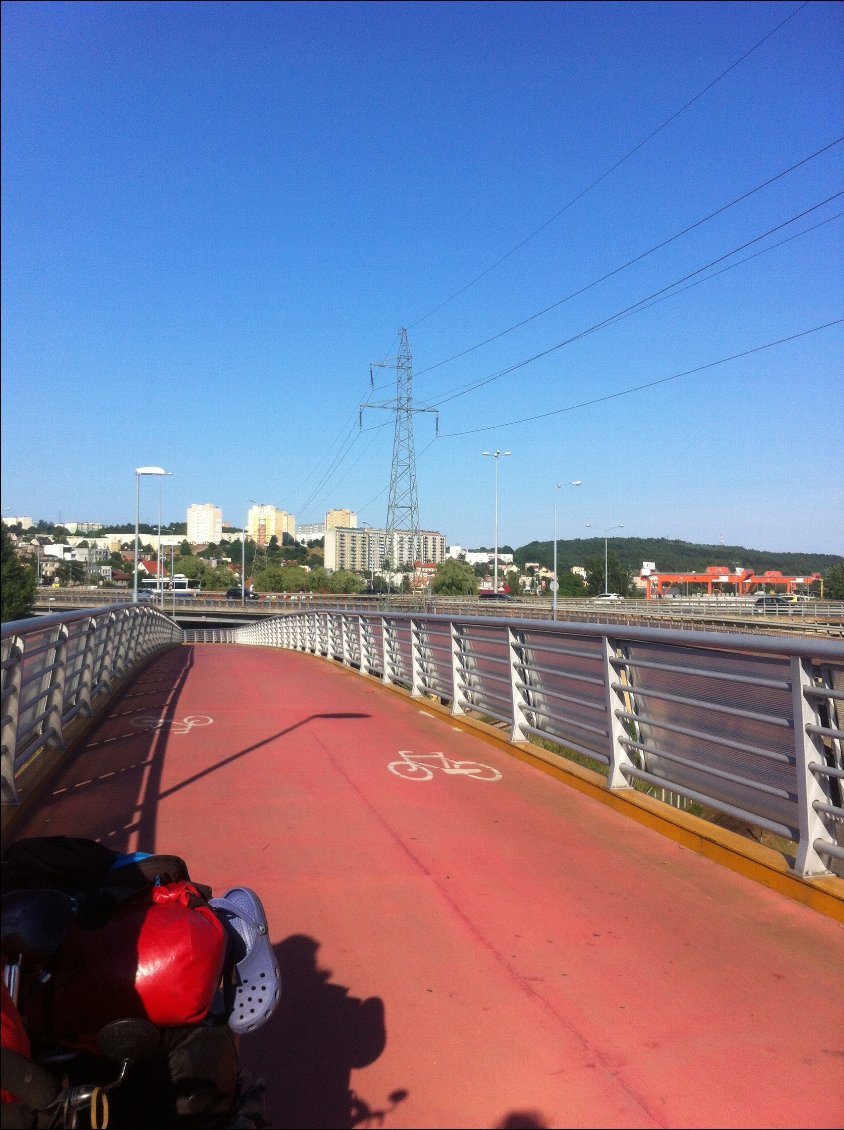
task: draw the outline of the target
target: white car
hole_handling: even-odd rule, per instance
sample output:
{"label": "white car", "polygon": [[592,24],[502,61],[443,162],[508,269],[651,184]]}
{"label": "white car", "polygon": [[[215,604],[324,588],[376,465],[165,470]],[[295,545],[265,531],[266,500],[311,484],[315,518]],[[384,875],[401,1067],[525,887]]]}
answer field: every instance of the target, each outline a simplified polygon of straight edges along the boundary
{"label": "white car", "polygon": [[624,599],[619,594],[613,593],[603,593],[593,598],[593,602],[599,602],[620,600]]}

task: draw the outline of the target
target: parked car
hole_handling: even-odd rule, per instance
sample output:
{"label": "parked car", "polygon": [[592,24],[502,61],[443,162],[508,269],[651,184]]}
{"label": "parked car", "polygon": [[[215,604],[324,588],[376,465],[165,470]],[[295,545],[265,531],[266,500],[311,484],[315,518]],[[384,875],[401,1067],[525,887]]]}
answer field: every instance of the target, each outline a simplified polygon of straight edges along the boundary
{"label": "parked car", "polygon": [[245,599],[245,601],[255,601],[259,600],[259,596],[249,589],[243,590],[239,587],[232,587],[227,590],[226,595],[226,600],[235,601],[240,601]]}
{"label": "parked car", "polygon": [[755,609],[760,611],[781,609],[792,605],[797,600],[787,596],[775,595],[766,595],[757,597],[754,605]]}

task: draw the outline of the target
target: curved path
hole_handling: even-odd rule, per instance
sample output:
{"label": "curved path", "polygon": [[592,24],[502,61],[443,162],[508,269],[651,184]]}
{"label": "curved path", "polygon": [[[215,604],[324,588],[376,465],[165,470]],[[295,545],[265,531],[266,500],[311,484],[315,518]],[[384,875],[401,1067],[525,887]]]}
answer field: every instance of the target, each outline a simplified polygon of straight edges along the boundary
{"label": "curved path", "polygon": [[[118,849],[177,853],[217,895],[236,884],[252,885],[263,898],[283,976],[282,1004],[270,1023],[241,1043],[244,1066],[268,1079],[273,1127],[389,1127],[844,1127],[844,926],[646,829],[374,682],[309,655],[218,645],[179,648],[156,659],[118,701],[16,835],[64,834],[95,837]],[[483,763],[492,779],[434,769],[428,779],[407,779],[390,770],[403,751]]]}

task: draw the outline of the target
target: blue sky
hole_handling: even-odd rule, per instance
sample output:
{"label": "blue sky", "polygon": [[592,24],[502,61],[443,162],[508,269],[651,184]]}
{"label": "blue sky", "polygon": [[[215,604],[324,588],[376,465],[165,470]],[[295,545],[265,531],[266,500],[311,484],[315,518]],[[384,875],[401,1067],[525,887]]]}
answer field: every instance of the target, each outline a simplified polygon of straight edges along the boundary
{"label": "blue sky", "polygon": [[15,3],[2,5],[2,512],[65,521],[134,521],[136,466],[163,465],[173,477],[142,482],[141,521],[182,520],[190,503],[214,502],[238,526],[253,499],[291,511],[300,523],[319,521],[330,507],[349,507],[374,527],[385,523],[392,456],[393,414],[360,405],[395,399],[395,369],[369,365],[394,359],[403,327],[413,355],[415,405],[414,430],[420,523],[467,547],[494,544],[495,460],[481,454],[499,449],[499,544],[551,539],[571,538],[623,524],[617,534],[844,554],[842,363],[844,160],[844,5],[837,3],[354,3]]}

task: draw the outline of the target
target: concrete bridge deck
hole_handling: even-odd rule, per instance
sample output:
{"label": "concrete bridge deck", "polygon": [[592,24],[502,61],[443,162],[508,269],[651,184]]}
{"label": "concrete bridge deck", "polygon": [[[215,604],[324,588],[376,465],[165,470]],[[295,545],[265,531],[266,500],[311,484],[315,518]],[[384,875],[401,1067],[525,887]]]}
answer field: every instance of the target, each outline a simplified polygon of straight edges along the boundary
{"label": "concrete bridge deck", "polygon": [[[83,747],[15,830],[15,836],[58,834],[96,837],[116,849],[179,853],[216,895],[239,883],[255,887],[264,902],[283,976],[282,1004],[270,1023],[241,1043],[244,1067],[267,1078],[274,1127],[844,1127],[844,925],[717,864],[573,789],[413,701],[308,654],[220,645],[176,648],[152,661],[90,733]],[[408,780],[389,770],[403,750],[483,763],[494,780],[434,768],[429,779]]]}

